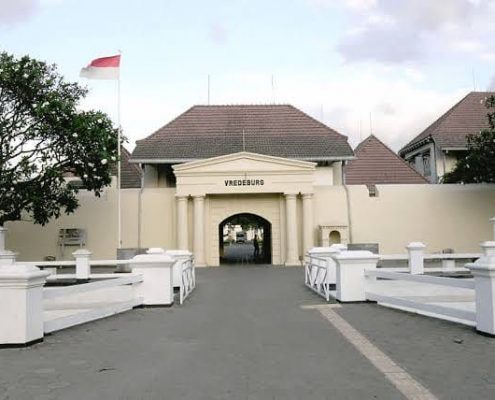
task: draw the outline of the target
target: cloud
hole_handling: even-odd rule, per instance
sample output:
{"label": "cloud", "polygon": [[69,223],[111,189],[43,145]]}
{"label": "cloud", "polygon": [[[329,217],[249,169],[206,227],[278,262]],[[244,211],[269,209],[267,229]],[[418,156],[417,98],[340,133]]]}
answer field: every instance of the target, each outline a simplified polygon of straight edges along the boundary
{"label": "cloud", "polygon": [[0,26],[11,26],[28,20],[38,12],[40,7],[40,0],[0,0]]}
{"label": "cloud", "polygon": [[214,43],[222,45],[226,43],[228,39],[229,35],[227,28],[223,25],[219,23],[216,23],[212,25],[211,24],[209,34],[210,38]]}
{"label": "cloud", "polygon": [[0,28],[5,27],[11,27],[29,20],[35,16],[43,7],[53,6],[61,4],[64,0],[0,0]]}
{"label": "cloud", "polygon": [[[479,54],[489,54],[495,51],[493,40],[493,20],[495,16],[495,8],[492,0],[454,0],[442,1],[420,0],[377,0],[373,2],[360,1],[357,6],[348,0],[333,0],[332,5],[339,4],[353,16],[355,27],[344,35],[337,46],[338,51],[348,62],[375,61],[387,64],[394,64],[412,62],[425,58],[429,53],[438,54],[438,50],[448,48],[456,52],[469,52]],[[320,0],[327,3],[331,0]]]}
{"label": "cloud", "polygon": [[490,82],[487,88],[487,90],[491,91],[495,91],[495,77],[494,75]]}

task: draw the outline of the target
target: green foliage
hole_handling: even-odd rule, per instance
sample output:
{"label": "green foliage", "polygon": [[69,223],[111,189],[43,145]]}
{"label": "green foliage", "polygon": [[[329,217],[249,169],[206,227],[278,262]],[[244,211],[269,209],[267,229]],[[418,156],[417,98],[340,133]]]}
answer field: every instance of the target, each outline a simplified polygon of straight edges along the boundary
{"label": "green foliage", "polygon": [[88,91],[75,83],[68,83],[58,74],[56,67],[26,56],[18,59],[6,53],[0,53],[0,226],[7,222],[27,217],[40,224],[46,224],[50,219],[59,217],[62,212],[71,213],[79,206],[76,196],[78,189],[67,184],[67,175],[81,179],[84,187],[99,196],[104,188],[111,183],[111,169],[117,158],[118,132],[104,113],[97,111],[79,111],[78,104]]}
{"label": "green foliage", "polygon": [[484,102],[489,111],[487,115],[489,125],[489,129],[482,130],[478,135],[468,135],[468,150],[466,156],[459,160],[454,170],[444,175],[443,179],[443,183],[495,183],[495,96],[491,96]]}

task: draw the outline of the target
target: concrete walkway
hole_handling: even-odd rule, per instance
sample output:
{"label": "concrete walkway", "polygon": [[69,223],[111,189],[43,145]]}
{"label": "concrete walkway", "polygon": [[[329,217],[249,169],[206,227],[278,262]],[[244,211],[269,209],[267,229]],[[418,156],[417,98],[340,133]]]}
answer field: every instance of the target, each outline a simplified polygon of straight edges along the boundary
{"label": "concrete walkway", "polygon": [[[0,349],[0,399],[297,399],[402,399],[404,395],[317,309],[305,309],[300,306],[324,303],[302,285],[302,268],[244,267],[203,268],[197,271],[198,287],[186,304],[169,308],[138,309],[110,318],[59,332],[45,338],[43,343],[24,349]],[[453,399],[482,399],[495,398],[495,340],[475,334],[472,328],[383,308],[373,304],[354,304],[332,309],[340,318],[353,327],[438,398]]]}

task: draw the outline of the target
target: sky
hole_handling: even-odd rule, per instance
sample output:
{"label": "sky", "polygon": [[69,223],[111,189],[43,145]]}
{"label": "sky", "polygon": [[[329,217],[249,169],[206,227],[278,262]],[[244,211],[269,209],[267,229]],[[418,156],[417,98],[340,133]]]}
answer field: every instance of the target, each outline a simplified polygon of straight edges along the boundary
{"label": "sky", "polygon": [[102,109],[117,122],[117,86],[115,81],[86,80],[79,77],[79,70],[95,58],[121,53],[121,123],[131,151],[136,140],[144,138],[195,104],[208,104],[208,74],[210,78],[210,104],[292,104],[346,136],[353,147],[371,132],[396,151],[469,92],[495,89],[495,0],[209,0],[137,0],[0,0],[0,50],[21,56],[26,54],[57,65],[61,74],[88,87],[89,93],[81,107],[85,109]]}

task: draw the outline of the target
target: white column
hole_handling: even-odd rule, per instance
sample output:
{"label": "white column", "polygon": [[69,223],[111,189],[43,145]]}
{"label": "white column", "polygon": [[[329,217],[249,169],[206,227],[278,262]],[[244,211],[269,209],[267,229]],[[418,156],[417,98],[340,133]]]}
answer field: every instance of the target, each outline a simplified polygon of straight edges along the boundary
{"label": "white column", "polygon": [[32,266],[18,264],[14,265],[0,265],[0,345],[23,345],[33,343],[42,340],[43,336],[43,299],[42,288],[49,273]]}
{"label": "white column", "polygon": [[75,259],[76,263],[76,280],[89,280],[90,274],[90,256],[93,254],[89,250],[85,249],[80,249],[72,253],[72,254]]}
{"label": "white column", "polygon": [[380,257],[368,251],[344,251],[334,257],[337,263],[336,276],[336,297],[339,301],[344,302],[366,301],[366,295],[367,287],[374,279],[365,277],[365,270],[374,270]]}
{"label": "white column", "polygon": [[291,266],[300,265],[298,254],[297,231],[297,221],[296,194],[285,194],[286,204],[286,253],[287,255],[285,263],[286,266]]}
{"label": "white column", "polygon": [[313,211],[313,194],[302,194],[303,208],[303,246],[304,254],[310,250],[314,246]]}
{"label": "white column", "polygon": [[188,196],[178,196],[177,199],[177,245],[178,249],[183,250],[188,250]]}
{"label": "white column", "polygon": [[494,217],[490,219],[490,221],[492,224],[492,232],[493,230],[492,236],[492,240],[494,240],[495,242],[495,217]]}
{"label": "white column", "polygon": [[424,274],[424,250],[426,246],[420,242],[410,242],[406,247],[409,257],[408,263],[409,269],[410,274]]}
{"label": "white column", "polygon": [[194,216],[194,221],[193,244],[193,251],[195,259],[196,266],[206,266],[205,257],[205,234],[204,211],[204,204],[205,196],[193,196]]}
{"label": "white column", "polygon": [[[475,284],[476,314],[476,330],[495,337],[495,243],[493,242],[484,242],[484,248],[485,254],[475,262],[466,265],[470,270],[474,278]],[[491,243],[491,246],[487,245]]]}

